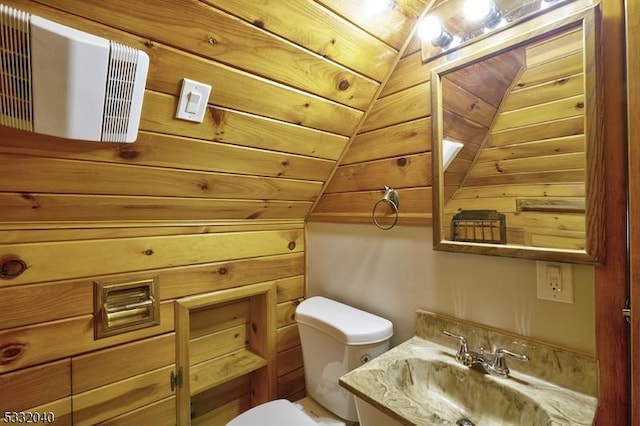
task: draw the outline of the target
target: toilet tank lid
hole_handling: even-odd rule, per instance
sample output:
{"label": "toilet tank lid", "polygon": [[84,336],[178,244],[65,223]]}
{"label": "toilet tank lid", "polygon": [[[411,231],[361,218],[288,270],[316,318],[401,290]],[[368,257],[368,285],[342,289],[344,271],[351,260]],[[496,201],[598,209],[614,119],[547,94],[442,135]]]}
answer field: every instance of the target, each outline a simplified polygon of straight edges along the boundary
{"label": "toilet tank lid", "polygon": [[393,333],[393,324],[388,320],[345,304],[320,296],[315,296],[303,301],[296,309],[296,321],[320,330],[332,336],[341,342],[352,345],[360,345],[381,342],[389,339]]}

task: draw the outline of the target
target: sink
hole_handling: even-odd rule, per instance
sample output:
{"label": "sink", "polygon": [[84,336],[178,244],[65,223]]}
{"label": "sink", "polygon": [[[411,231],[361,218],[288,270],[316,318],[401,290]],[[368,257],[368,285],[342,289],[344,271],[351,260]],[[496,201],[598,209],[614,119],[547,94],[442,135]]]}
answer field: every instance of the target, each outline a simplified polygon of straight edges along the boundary
{"label": "sink", "polygon": [[[458,363],[455,359],[455,350],[426,339],[414,337],[341,377],[339,384],[355,395],[359,413],[363,411],[358,404],[366,405],[366,410],[370,411],[371,406],[394,422],[407,425],[440,425],[473,424],[477,426],[565,425],[572,426],[592,424],[598,402],[594,396],[563,387],[549,381],[512,370],[510,378],[496,377]],[[367,422],[361,419],[361,425],[367,426]]]}
{"label": "sink", "polygon": [[492,424],[537,425],[550,424],[550,418],[543,408],[530,397],[525,394],[500,383],[501,379],[496,379],[483,373],[453,363],[419,358],[405,358],[391,362],[385,372],[388,382],[392,384],[396,390],[417,403],[431,408],[430,422],[443,424],[452,423],[464,418],[471,420],[476,425]]}

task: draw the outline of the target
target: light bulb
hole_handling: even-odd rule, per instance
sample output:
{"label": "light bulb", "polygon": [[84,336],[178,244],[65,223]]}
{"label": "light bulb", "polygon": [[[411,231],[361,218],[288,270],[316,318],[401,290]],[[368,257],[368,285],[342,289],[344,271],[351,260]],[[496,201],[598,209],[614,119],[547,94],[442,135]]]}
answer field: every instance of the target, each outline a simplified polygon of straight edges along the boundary
{"label": "light bulb", "polygon": [[426,16],[421,22],[419,27],[418,32],[420,39],[426,41],[430,41],[434,39],[440,35],[442,31],[442,26],[439,19],[434,16]]}
{"label": "light bulb", "polygon": [[464,4],[463,10],[463,14],[466,19],[473,22],[482,20],[490,14],[495,7],[491,0],[466,0]]}

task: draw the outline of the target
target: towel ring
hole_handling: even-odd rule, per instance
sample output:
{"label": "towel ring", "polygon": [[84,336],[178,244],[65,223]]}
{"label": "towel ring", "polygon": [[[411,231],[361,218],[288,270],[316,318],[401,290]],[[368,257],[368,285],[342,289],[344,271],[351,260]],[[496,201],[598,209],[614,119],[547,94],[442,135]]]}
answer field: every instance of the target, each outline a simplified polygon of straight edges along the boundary
{"label": "towel ring", "polygon": [[[399,198],[398,191],[392,188],[385,185],[385,193],[382,199],[377,202],[374,206],[372,212],[372,216],[374,224],[380,229],[384,230],[388,230],[392,228],[397,224],[399,216]],[[376,218],[376,210],[381,203],[386,203],[390,204],[394,211],[395,215],[394,221],[390,226],[386,227],[379,224]]]}

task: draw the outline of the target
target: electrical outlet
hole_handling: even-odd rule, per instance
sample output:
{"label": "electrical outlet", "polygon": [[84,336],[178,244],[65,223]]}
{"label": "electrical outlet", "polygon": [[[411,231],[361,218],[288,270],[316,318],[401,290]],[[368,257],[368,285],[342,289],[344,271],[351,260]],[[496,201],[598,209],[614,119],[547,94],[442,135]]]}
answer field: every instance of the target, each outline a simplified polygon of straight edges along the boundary
{"label": "electrical outlet", "polygon": [[560,266],[556,265],[552,265],[546,264],[546,274],[545,281],[546,279],[546,284],[550,289],[551,291],[558,292],[562,292],[562,270]]}
{"label": "electrical outlet", "polygon": [[536,265],[537,275],[537,298],[542,299],[566,303],[573,303],[572,264],[553,263],[538,261]]}

